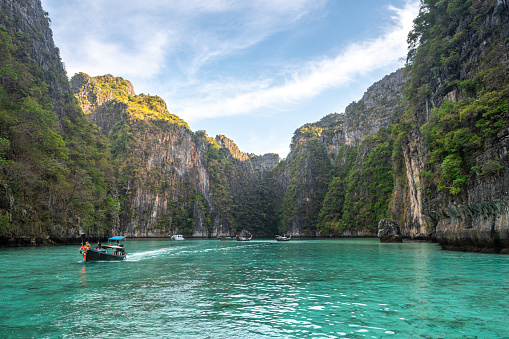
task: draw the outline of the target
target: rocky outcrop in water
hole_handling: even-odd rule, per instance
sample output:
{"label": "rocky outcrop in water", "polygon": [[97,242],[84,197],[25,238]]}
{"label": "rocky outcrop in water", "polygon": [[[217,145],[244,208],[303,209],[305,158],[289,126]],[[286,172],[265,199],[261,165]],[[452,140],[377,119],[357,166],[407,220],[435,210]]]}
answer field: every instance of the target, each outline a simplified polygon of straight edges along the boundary
{"label": "rocky outcrop in water", "polygon": [[385,243],[398,243],[402,241],[399,225],[391,220],[381,219],[378,225],[378,231],[377,235],[380,240],[380,242]]}

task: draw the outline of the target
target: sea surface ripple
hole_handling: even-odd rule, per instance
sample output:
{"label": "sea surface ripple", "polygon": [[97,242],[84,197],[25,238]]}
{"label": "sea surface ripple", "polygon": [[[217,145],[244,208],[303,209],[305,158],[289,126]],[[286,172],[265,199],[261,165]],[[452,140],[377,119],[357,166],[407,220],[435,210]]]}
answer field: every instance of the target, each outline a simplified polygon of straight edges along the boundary
{"label": "sea surface ripple", "polygon": [[79,336],[102,338],[367,338],[509,338],[509,256],[442,251],[436,244],[422,243],[381,244],[375,239],[294,240],[282,243],[270,239],[245,242],[210,240],[159,240],[127,240],[128,258],[121,262],[83,262],[76,246],[0,249],[0,324],[0,338],[75,338]]}

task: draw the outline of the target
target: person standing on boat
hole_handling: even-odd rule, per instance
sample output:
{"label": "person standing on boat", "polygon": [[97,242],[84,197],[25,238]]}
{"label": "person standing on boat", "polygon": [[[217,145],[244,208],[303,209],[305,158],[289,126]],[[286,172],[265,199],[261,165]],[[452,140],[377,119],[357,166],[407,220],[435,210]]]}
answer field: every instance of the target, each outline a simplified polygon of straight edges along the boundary
{"label": "person standing on boat", "polygon": [[102,245],[99,240],[98,243],[95,249],[98,251],[102,252],[104,251],[102,247]]}
{"label": "person standing on boat", "polygon": [[86,254],[87,250],[91,247],[88,241],[80,248],[80,252],[83,256],[83,260],[86,260]]}

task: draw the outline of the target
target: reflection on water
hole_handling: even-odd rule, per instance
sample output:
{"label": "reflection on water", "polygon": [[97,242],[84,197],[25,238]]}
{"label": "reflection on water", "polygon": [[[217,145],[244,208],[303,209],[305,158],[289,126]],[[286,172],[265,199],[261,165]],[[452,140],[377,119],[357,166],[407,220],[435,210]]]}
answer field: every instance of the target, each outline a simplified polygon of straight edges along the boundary
{"label": "reflection on water", "polygon": [[82,267],[81,272],[80,270],[81,276],[81,280],[83,284],[83,287],[85,287],[87,283],[86,274],[86,265],[85,263]]}
{"label": "reflection on water", "polygon": [[261,338],[278,337],[289,338],[318,337],[335,338],[438,337],[501,338],[509,335],[506,325],[508,298],[509,256],[446,252],[431,244],[381,244],[375,239],[345,239],[341,240],[294,240],[282,243],[271,240],[254,240],[250,242],[193,241],[173,242],[162,240],[130,240],[128,246],[129,256],[125,261],[84,263],[72,247],[0,250],[0,281],[2,288],[0,315],[3,320],[0,337],[136,337]]}

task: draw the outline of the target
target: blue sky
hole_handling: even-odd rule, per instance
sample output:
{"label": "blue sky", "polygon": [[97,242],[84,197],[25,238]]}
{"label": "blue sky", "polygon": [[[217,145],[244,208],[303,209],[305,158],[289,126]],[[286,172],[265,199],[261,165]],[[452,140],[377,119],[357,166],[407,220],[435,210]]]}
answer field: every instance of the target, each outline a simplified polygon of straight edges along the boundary
{"label": "blue sky", "polygon": [[305,123],[314,122],[333,112],[342,112],[349,103],[359,100],[371,84],[404,65],[407,47],[406,37],[418,12],[419,0],[255,0],[251,1],[229,0],[65,0],[41,0],[44,10],[49,12],[55,43],[59,49],[69,77],[78,72],[84,72],[92,76],[111,74],[132,81],[136,92],[162,96],[170,111],[187,121],[193,131],[205,130],[209,136],[222,134],[233,140],[243,152],[259,154],[274,152],[285,158],[294,131]]}

